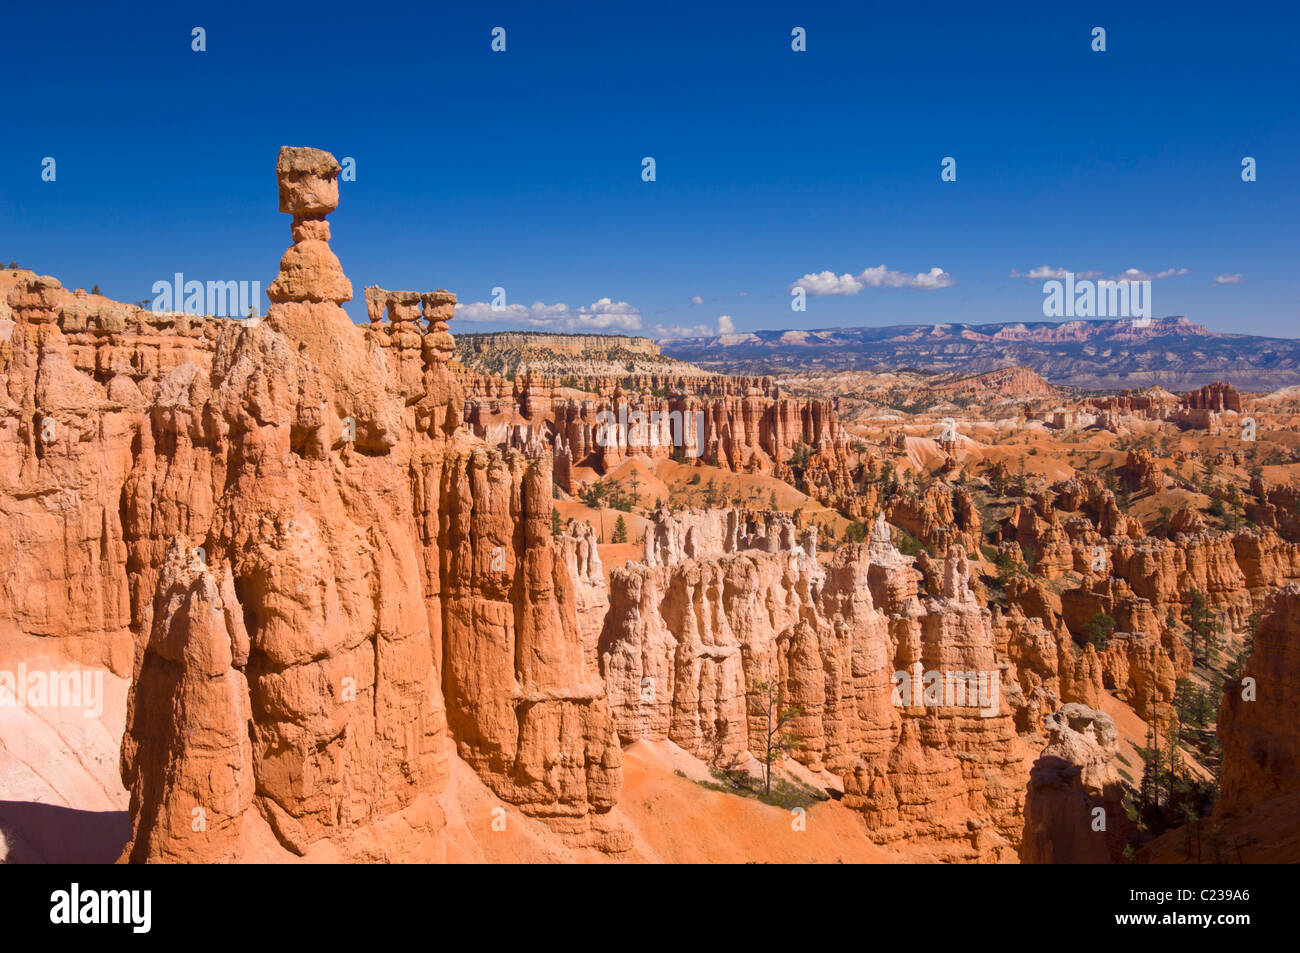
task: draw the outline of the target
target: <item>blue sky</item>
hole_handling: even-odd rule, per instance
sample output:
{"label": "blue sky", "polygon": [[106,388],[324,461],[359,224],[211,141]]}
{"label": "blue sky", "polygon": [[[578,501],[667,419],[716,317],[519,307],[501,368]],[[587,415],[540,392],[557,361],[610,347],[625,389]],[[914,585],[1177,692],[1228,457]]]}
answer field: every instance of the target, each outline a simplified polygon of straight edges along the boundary
{"label": "blue sky", "polygon": [[[289,239],[289,218],[277,212],[273,163],[280,145],[313,145],[356,160],[356,182],[343,182],[331,242],[354,286],[456,290],[463,305],[454,332],[528,326],[666,334],[675,329],[750,329],[928,322],[1042,320],[1042,280],[1009,277],[1044,266],[1112,276],[1128,270],[1183,272],[1153,280],[1154,315],[1183,314],[1214,329],[1298,337],[1297,222],[1300,218],[1294,4],[1172,4],[1135,12],[1130,5],[989,5],[619,4],[616,9],[537,3],[475,5],[465,12],[323,2],[306,6],[209,4],[135,7],[23,4],[6,11],[6,54],[0,58],[0,257],[126,301],[150,298],[153,283],[178,271],[200,280],[272,281]],[[791,313],[790,285],[829,270],[842,294],[813,295],[804,314]],[[511,323],[482,306],[503,286]],[[1256,157],[1258,181],[1241,182],[1241,157]],[[940,181],[942,157],[957,159],[957,182]],[[1093,26],[1106,28],[1107,52],[1091,51]],[[807,29],[807,52],[791,51],[793,27]],[[191,51],[191,27],[206,29],[206,52]],[[655,157],[657,181],[642,182],[642,157]],[[43,157],[56,158],[57,180],[41,181]],[[495,26],[506,28],[506,52],[490,50]]]}

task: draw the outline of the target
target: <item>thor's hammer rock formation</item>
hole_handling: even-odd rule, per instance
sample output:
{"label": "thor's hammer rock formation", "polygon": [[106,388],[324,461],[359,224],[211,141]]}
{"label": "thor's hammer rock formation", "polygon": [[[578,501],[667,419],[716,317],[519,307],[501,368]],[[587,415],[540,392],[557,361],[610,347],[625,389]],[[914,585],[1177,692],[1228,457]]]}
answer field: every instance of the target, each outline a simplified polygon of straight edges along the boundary
{"label": "thor's hammer rock formation", "polygon": [[434,860],[442,857],[448,737],[499,798],[545,820],[572,843],[617,851],[628,841],[611,812],[621,786],[620,753],[599,677],[586,665],[569,576],[550,539],[551,479],[545,461],[494,452],[460,427],[462,397],[446,362],[454,346],[447,328],[455,295],[387,293],[390,324],[358,329],[340,307],[352,290],[329,246],[326,216],[337,204],[337,162],[321,150],[285,148],[277,166],[281,210],[293,215],[293,245],[283,257],[266,322],[220,327],[209,363],[183,363],[162,376],[126,482],[128,563],[137,579],[135,677],[122,752],[122,776],[131,792],[131,860],[216,861],[265,859],[284,849],[313,859]]}

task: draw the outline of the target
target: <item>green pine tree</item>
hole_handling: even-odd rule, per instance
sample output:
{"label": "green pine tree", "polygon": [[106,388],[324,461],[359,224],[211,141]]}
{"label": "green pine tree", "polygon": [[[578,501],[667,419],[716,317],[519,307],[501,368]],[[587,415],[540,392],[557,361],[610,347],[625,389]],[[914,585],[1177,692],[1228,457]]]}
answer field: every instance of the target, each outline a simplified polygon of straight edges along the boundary
{"label": "green pine tree", "polygon": [[1198,590],[1193,590],[1190,595],[1189,605],[1183,610],[1183,620],[1189,629],[1190,645],[1194,661],[1199,664],[1212,664],[1215,660],[1220,642],[1219,634],[1222,630],[1222,624],[1210,607],[1206,596]]}

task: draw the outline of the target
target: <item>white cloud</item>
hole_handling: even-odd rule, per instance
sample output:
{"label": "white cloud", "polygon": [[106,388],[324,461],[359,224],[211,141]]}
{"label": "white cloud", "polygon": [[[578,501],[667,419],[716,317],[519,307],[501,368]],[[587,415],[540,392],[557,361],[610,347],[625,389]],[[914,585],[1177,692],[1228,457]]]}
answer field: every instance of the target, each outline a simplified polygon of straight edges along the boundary
{"label": "white cloud", "polygon": [[940,268],[932,267],[928,273],[919,273],[910,279],[907,287],[923,290],[929,290],[949,287],[955,283],[951,276]]}
{"label": "white cloud", "polygon": [[837,277],[832,271],[826,271],[819,273],[809,273],[791,287],[802,287],[808,294],[816,296],[827,295],[854,295],[861,291],[864,286],[862,282],[847,273]]}
{"label": "white cloud", "polygon": [[927,272],[912,274],[891,270],[882,264],[878,266],[865,268],[859,275],[845,274],[837,276],[832,270],[807,274],[790,286],[792,290],[797,287],[805,290],[807,294],[815,296],[832,295],[856,295],[866,287],[909,288],[919,290],[929,290],[948,287],[956,283],[951,276],[941,268],[933,267]]}
{"label": "white cloud", "polygon": [[1010,278],[1022,278],[1036,280],[1056,279],[1061,280],[1065,279],[1069,273],[1065,268],[1055,268],[1044,265],[1031,269],[1024,274],[1013,268],[1009,275]]}
{"label": "white cloud", "polygon": [[1117,275],[1113,276],[1108,280],[1120,282],[1145,281],[1181,276],[1189,273],[1187,268],[1171,268],[1155,273],[1148,272],[1135,268],[1130,268]]}
{"label": "white cloud", "polygon": [[1243,277],[1241,273],[1231,273],[1215,276],[1213,284],[1216,286],[1232,284],[1239,284],[1243,282]]}
{"label": "white cloud", "polygon": [[[1015,279],[1044,280],[1065,280],[1071,272],[1067,269],[1042,265],[1023,272],[1013,268],[1008,277]],[[1076,279],[1085,280],[1092,279],[1100,276],[1102,272],[1094,270],[1073,273]]]}
{"label": "white cloud", "polygon": [[728,315],[720,315],[717,321],[716,327],[701,323],[691,326],[655,324],[649,332],[657,339],[662,340],[724,336],[733,335],[735,331],[733,319]]}
{"label": "white cloud", "polygon": [[[1150,280],[1181,276],[1188,273],[1188,268],[1170,268],[1156,273],[1152,273],[1134,268],[1130,268],[1108,280],[1121,282]],[[1013,268],[1008,277],[1034,280],[1065,280],[1070,273],[1068,269],[1043,265],[1023,272]],[[1073,273],[1077,280],[1090,280],[1100,277],[1102,272],[1094,270]]]}
{"label": "white cloud", "polygon": [[696,295],[691,298],[691,305],[696,306],[702,304],[703,300],[702,296]]}
{"label": "white cloud", "polygon": [[702,324],[691,326],[669,325],[657,324],[651,330],[652,336],[659,340],[669,340],[685,338],[712,337],[716,334],[712,327]]}
{"label": "white cloud", "polygon": [[626,302],[616,302],[607,296],[585,307],[571,308],[565,303],[547,304],[537,302],[529,306],[510,304],[496,310],[487,302],[476,302],[456,305],[455,320],[470,322],[496,322],[565,331],[632,331],[641,329],[643,319],[638,309]]}
{"label": "white cloud", "polygon": [[529,309],[521,305],[508,305],[499,310],[493,310],[492,306],[485,302],[460,302],[455,306],[454,319],[463,322],[483,322],[494,321],[515,322],[520,321],[527,317]]}

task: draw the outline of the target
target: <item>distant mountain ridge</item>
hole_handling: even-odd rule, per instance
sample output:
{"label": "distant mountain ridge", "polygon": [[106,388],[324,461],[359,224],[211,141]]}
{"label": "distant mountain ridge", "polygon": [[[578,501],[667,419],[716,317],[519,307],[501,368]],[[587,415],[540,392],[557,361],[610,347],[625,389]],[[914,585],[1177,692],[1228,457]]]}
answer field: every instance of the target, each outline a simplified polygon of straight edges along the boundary
{"label": "distant mountain ridge", "polygon": [[797,371],[889,370],[903,368],[976,374],[1023,364],[1053,384],[1100,389],[1144,387],[1158,384],[1172,390],[1193,389],[1215,380],[1231,380],[1240,390],[1263,391],[1300,383],[1300,340],[1212,332],[1182,316],[1151,319],[1148,325],[1137,328],[1130,319],[1015,322],[980,324],[957,323],[806,330],[768,330],[661,341],[664,354],[713,371],[738,374],[769,374]]}

